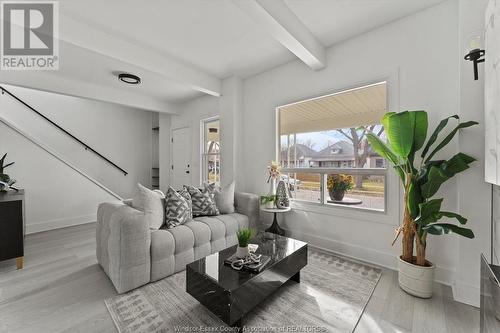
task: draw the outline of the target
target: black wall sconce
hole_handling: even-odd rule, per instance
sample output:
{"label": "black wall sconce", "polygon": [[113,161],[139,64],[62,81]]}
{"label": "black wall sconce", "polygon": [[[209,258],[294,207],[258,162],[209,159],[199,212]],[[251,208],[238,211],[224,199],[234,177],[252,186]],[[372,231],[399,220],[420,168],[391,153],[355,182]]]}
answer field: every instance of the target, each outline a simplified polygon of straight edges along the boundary
{"label": "black wall sconce", "polygon": [[472,61],[473,63],[474,76],[474,80],[478,80],[478,63],[481,63],[485,61],[485,60],[486,59],[482,58],[485,54],[485,50],[482,50],[478,48],[472,50],[463,58],[466,60]]}
{"label": "black wall sconce", "polygon": [[482,63],[486,60],[483,58],[485,54],[485,50],[481,48],[481,44],[482,36],[480,35],[474,35],[476,36],[471,36],[469,42],[469,48],[470,52],[469,53],[465,55],[464,59],[473,62],[474,80],[478,80],[478,63]]}

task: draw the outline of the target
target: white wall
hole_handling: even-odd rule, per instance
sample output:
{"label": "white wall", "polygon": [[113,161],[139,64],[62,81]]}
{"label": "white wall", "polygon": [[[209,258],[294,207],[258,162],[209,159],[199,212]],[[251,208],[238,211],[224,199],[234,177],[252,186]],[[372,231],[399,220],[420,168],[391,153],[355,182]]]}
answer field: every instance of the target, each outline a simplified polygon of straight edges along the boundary
{"label": "white wall", "polygon": [[[152,113],[119,105],[12,86],[6,86],[7,89],[109,159],[129,173],[127,176],[91,152],[86,150],[79,144],[68,136],[12,98],[6,95],[0,96],[0,115],[51,148],[70,162],[123,197],[130,197],[136,183],[141,182],[148,187],[151,183],[152,139]],[[9,147],[12,151],[17,147]],[[21,175],[17,178],[22,179]]]}
{"label": "white wall", "polygon": [[108,193],[24,137],[9,127],[0,122],[0,152],[8,152],[8,162],[15,161],[14,165],[5,170],[11,177],[18,180],[16,187],[25,189],[26,232],[31,233],[96,221],[97,205],[102,202],[118,200]]}
{"label": "white wall", "polygon": [[[47,122],[7,95],[0,95],[0,116],[16,126],[97,181],[123,197],[130,197],[136,183],[140,182],[148,186],[151,182],[152,138],[152,117],[150,112],[140,110],[113,104],[10,86],[5,86],[9,90],[72,133],[128,172],[127,176],[115,169],[52,126]],[[26,190],[28,231],[38,231],[95,221],[98,202],[117,200],[67,166],[3,125],[0,134],[0,152],[8,152],[10,159],[17,163],[8,171],[18,182],[18,186]]]}
{"label": "white wall", "polygon": [[171,147],[171,116],[168,114],[160,113],[159,116],[159,173],[160,178],[159,181],[160,189],[166,193],[170,184],[170,175],[171,165],[170,161]]}
{"label": "white wall", "polygon": [[484,37],[485,12],[487,0],[459,0],[459,17],[460,21],[459,32],[459,51],[457,56],[460,66],[460,114],[463,120],[476,120],[481,124],[460,133],[459,150],[478,158],[473,170],[458,175],[458,207],[461,214],[469,218],[469,223],[475,234],[474,240],[459,238],[458,244],[456,273],[454,283],[454,295],[457,300],[478,306],[480,299],[479,295],[480,273],[479,268],[480,256],[483,252],[489,260],[491,237],[491,185],[485,183],[484,165],[485,157],[484,92],[484,64],[479,64],[479,80],[475,81],[473,77],[472,62],[463,60],[463,56],[470,51],[470,38],[479,35]]}
{"label": "white wall", "polygon": [[[444,117],[457,112],[458,104],[457,40],[458,12],[456,1],[449,1],[438,6],[415,14],[370,32],[334,46],[327,51],[328,68],[317,72],[312,71],[298,61],[293,62],[245,80],[243,90],[245,107],[243,148],[247,159],[243,171],[247,180],[244,188],[250,192],[265,193],[267,189],[265,182],[266,165],[275,157],[275,110],[277,106],[345,89],[385,78],[389,79],[390,108],[394,110],[423,109],[429,112],[431,126]],[[399,246],[390,247],[395,227],[400,221],[400,214],[381,215],[376,213],[369,215],[338,208],[310,209],[297,209],[286,217],[283,226],[296,236],[323,247],[391,267],[395,267]],[[438,240],[430,239],[428,248],[429,258],[437,264],[437,279],[452,284],[456,260],[455,251],[449,250],[457,247],[455,236],[445,236]],[[440,192],[446,196],[446,209],[457,210],[457,183],[453,181],[446,184]],[[389,188],[388,204],[398,203],[400,198],[399,191]],[[446,153],[450,154],[455,150],[451,146]]]}

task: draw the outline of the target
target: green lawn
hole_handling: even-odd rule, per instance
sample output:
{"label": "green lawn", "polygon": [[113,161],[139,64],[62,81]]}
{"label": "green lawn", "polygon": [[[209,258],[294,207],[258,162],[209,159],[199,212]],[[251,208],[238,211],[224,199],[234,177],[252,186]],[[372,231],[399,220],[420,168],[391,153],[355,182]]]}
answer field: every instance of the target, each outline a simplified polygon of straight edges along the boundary
{"label": "green lawn", "polygon": [[[369,195],[371,194],[375,195],[379,195],[384,193],[384,185],[382,182],[378,182],[369,180],[364,180],[362,184],[362,189],[357,189],[355,188],[348,192],[352,193],[365,194]],[[314,190],[320,190],[320,183],[318,182],[306,181],[302,181],[299,188],[303,189]]]}

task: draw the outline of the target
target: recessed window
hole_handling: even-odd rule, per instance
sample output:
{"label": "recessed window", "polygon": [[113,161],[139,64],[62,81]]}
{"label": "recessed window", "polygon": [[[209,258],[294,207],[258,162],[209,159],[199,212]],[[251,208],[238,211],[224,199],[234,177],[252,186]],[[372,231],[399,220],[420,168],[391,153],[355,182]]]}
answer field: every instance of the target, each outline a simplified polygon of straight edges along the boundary
{"label": "recessed window", "polygon": [[210,118],[202,121],[202,149],[201,156],[202,174],[201,173],[202,183],[206,182],[213,183],[220,183],[220,122],[218,118]]}
{"label": "recessed window", "polygon": [[386,161],[371,148],[366,135],[370,131],[385,140],[384,128],[380,123],[381,118],[387,111],[387,85],[385,81],[283,106],[277,108],[279,123],[279,152],[278,157],[285,174],[284,178],[289,184],[294,200],[318,203],[326,205],[369,209],[381,211],[385,210]]}

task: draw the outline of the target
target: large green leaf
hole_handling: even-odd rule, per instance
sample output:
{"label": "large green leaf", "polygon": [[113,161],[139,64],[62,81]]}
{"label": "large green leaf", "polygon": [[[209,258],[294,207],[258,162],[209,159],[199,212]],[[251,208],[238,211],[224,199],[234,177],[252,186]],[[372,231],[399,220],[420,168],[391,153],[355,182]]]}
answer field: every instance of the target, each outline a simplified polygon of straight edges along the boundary
{"label": "large green leaf", "polygon": [[386,118],[386,123],[389,125],[386,131],[389,142],[392,149],[395,154],[404,159],[408,157],[412,150],[414,141],[414,136],[415,116],[408,111],[392,114]]}
{"label": "large green leaf", "polygon": [[[421,203],[419,204],[420,212],[419,217],[415,220],[420,220],[425,223],[426,224],[431,222],[425,222],[429,219],[433,219],[435,214],[439,212],[443,200],[442,198],[440,199],[436,199],[428,200],[427,202]],[[436,221],[431,221],[434,222]]]}
{"label": "large green leaf", "polygon": [[435,166],[431,166],[430,170],[429,170],[427,182],[421,185],[421,193],[424,198],[429,198],[433,196],[439,189],[442,184],[449,178],[444,171],[439,168]]}
{"label": "large green leaf", "polygon": [[440,211],[439,214],[441,215],[440,219],[443,216],[450,218],[454,218],[458,220],[459,223],[463,225],[466,224],[467,220],[468,219],[458,214],[451,212],[444,211]]}
{"label": "large green leaf", "polygon": [[390,124],[389,123],[388,118],[392,115],[396,113],[397,112],[388,112],[382,117],[381,122],[383,126],[386,133],[389,131]]}
{"label": "large green leaf", "polygon": [[462,153],[458,153],[449,160],[447,161],[430,161],[425,163],[421,169],[418,177],[418,181],[421,185],[422,195],[425,198],[430,198],[437,192],[442,183],[453,177],[456,174],[469,168],[469,164],[476,160],[472,157]]}
{"label": "large green leaf", "polygon": [[428,119],[426,111],[410,111],[414,118],[414,135],[413,152],[417,151],[424,145],[427,133],[428,125]]}
{"label": "large green leaf", "polygon": [[386,159],[392,163],[392,164],[397,165],[399,164],[399,159],[397,155],[393,152],[389,146],[385,143],[375,134],[371,132],[367,132],[367,138],[371,147],[373,148],[373,150]]}
{"label": "large green leaf", "polygon": [[430,169],[433,166],[440,167],[442,163],[446,162],[443,160],[437,160],[435,161],[430,161],[422,165],[422,166],[419,171],[417,178],[417,180],[419,184],[423,184],[427,182]]}
{"label": "large green leaf", "polygon": [[468,164],[473,163],[476,159],[466,154],[462,153],[457,153],[459,154],[454,155],[450,160],[446,161],[439,166],[445,172],[447,176],[451,177],[458,173],[463,171],[469,168]]}
{"label": "large green leaf", "polygon": [[440,122],[430,137],[426,145],[421,154],[421,156],[423,159],[432,145],[436,140],[439,134],[442,130],[447,124],[449,119],[452,118],[459,119],[459,115],[453,115],[451,116],[446,118],[440,121]]}
{"label": "large green leaf", "polygon": [[460,123],[447,135],[429,155],[425,160],[426,162],[430,160],[438,151],[444,147],[452,140],[455,135],[460,129],[469,127],[478,124],[478,122],[474,121],[467,121],[469,122]]}
{"label": "large green leaf", "polygon": [[437,235],[439,235],[448,234],[452,232],[467,238],[471,239],[475,237],[473,231],[467,228],[460,227],[452,224],[444,223],[432,223],[422,228],[430,234]]}

